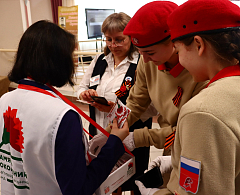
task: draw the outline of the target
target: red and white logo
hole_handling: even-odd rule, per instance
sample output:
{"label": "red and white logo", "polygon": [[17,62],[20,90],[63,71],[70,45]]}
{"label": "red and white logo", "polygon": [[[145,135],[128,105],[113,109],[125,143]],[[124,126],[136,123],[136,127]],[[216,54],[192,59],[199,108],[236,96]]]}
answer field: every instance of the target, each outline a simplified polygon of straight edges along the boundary
{"label": "red and white logo", "polygon": [[138,39],[136,38],[132,38],[133,44],[138,44]]}
{"label": "red and white logo", "polygon": [[181,161],[180,166],[181,164],[180,173],[179,184],[186,192],[190,192],[194,194],[195,194],[199,191],[198,190],[200,179],[201,162],[189,159],[182,156],[181,157]]}

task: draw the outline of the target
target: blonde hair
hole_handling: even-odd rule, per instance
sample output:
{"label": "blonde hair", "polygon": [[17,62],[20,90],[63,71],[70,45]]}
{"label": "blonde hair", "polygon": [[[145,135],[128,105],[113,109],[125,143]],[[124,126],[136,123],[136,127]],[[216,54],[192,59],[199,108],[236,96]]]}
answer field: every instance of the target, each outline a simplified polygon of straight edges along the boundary
{"label": "blonde hair", "polygon": [[[126,14],[122,12],[118,13],[114,13],[108,16],[104,21],[102,25],[101,31],[102,31],[104,35],[106,32],[110,33],[119,32],[123,32],[129,21],[130,21],[131,17]],[[128,55],[129,59],[132,60],[133,58],[132,56],[133,52],[137,51],[137,48],[131,43],[130,49]],[[104,49],[104,54],[107,55],[111,52],[110,51],[108,47],[106,45]]]}

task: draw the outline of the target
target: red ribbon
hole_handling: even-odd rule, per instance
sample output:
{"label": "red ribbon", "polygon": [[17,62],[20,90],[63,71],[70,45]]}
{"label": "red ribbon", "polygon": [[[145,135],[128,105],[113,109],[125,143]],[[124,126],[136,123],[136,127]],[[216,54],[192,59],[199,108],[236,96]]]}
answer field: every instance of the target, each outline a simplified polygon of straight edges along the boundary
{"label": "red ribbon", "polygon": [[[108,138],[110,134],[98,124],[86,114],[74,104],[64,96],[58,91],[50,85],[48,84],[46,85],[57,95],[66,103],[72,107],[81,115],[98,129],[105,135],[106,135]],[[39,92],[44,94],[49,95],[56,98],[53,94],[43,89],[36,87],[28,85],[20,84],[19,83],[18,88],[23,89],[31,90],[34,91]],[[124,144],[125,151],[131,155],[134,156],[128,149]],[[83,129],[86,133],[90,135],[84,128]]]}
{"label": "red ribbon", "polygon": [[[58,91],[50,85],[48,84],[46,85],[55,93],[64,101],[71,106],[81,115],[92,124],[98,129],[105,135],[106,135],[108,138],[110,134],[98,124],[93,120],[86,114],[81,110],[74,104],[64,96]],[[124,144],[125,151],[131,155],[134,156],[128,149]]]}

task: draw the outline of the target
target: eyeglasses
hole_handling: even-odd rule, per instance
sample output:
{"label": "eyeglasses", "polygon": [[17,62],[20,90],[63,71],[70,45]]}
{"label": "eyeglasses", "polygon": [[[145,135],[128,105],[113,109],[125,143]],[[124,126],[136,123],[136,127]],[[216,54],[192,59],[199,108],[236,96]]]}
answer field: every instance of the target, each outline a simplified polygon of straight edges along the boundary
{"label": "eyeglasses", "polygon": [[103,40],[105,43],[106,41],[106,45],[110,47],[114,46],[112,45],[115,44],[115,46],[119,47],[123,46],[124,42],[126,39],[127,38],[121,39],[116,39],[114,42],[112,39],[104,37]]}

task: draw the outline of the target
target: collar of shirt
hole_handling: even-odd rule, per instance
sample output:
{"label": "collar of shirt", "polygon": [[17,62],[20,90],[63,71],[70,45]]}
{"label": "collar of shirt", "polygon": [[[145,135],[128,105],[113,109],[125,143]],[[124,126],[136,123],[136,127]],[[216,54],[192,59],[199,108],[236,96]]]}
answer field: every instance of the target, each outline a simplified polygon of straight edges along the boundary
{"label": "collar of shirt", "polygon": [[[131,61],[128,57],[128,56],[118,65],[124,64],[128,62],[131,64],[132,63],[137,64],[138,60],[138,56],[139,54],[138,52],[134,52],[132,56],[133,58]],[[114,58],[112,52],[109,53],[109,54],[102,59],[103,60],[105,59],[107,62],[109,66],[113,66],[114,68]]]}
{"label": "collar of shirt", "polygon": [[169,71],[169,72],[175,79],[184,69],[184,67],[179,63],[171,69],[169,69],[164,65],[166,64],[162,64],[158,66],[158,70],[164,70]]}
{"label": "collar of shirt", "polygon": [[212,83],[222,78],[234,76],[240,76],[240,66],[238,63],[237,65],[229,66],[224,68],[215,75],[210,81],[206,87],[206,88]]}
{"label": "collar of shirt", "polygon": [[20,84],[32,86],[46,90],[52,91],[47,85],[40,83],[37,82],[31,79],[27,78],[23,79],[22,79],[18,81],[18,84]]}

